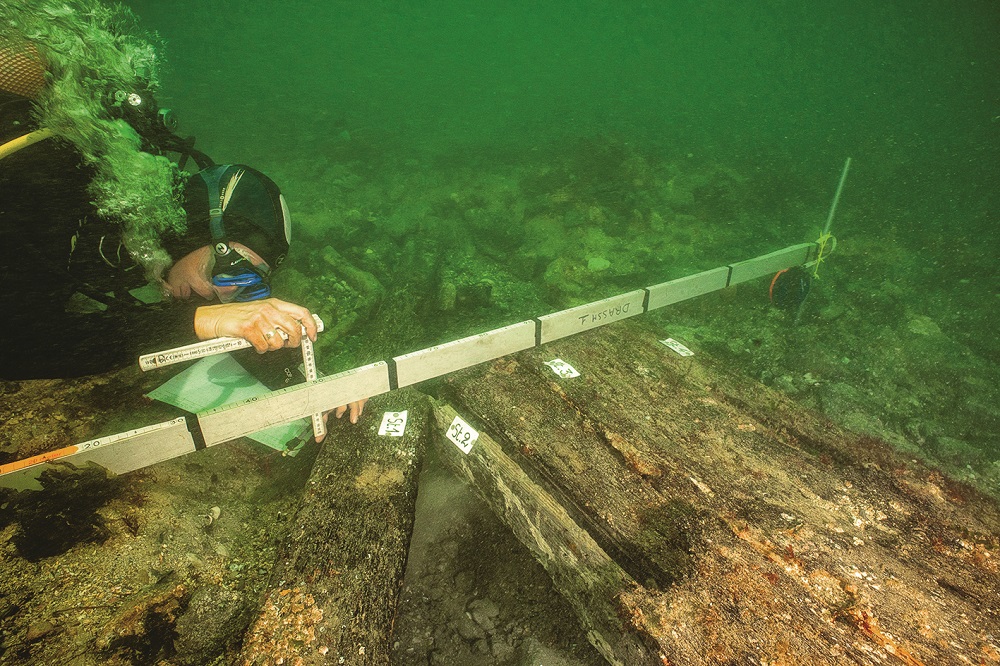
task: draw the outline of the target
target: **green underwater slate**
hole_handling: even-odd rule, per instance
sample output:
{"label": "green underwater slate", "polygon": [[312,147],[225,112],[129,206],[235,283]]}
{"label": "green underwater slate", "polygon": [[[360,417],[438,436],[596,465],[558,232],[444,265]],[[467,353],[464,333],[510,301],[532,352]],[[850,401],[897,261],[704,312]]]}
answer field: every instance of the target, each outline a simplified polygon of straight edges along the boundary
{"label": "green underwater slate", "polygon": [[[268,393],[268,388],[252,376],[227,353],[202,359],[147,394],[151,398],[193,413],[198,413],[235,402],[257,397]],[[305,418],[293,422],[279,425],[248,434],[248,438],[276,450],[285,451],[287,443],[301,434],[309,423]]]}

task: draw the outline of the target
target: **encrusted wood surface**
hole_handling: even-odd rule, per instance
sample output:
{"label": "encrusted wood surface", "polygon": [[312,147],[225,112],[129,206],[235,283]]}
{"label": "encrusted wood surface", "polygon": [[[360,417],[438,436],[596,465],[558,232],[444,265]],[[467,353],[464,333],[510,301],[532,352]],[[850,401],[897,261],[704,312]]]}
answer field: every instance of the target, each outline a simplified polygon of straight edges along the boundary
{"label": "encrusted wood surface", "polygon": [[[573,607],[592,644],[611,664],[654,663],[657,651],[655,643],[647,642],[641,636],[626,630],[613,602],[622,589],[634,589],[635,582],[567,513],[553,497],[526,475],[488,434],[482,433],[468,455],[451,446],[445,448],[447,464],[470,482],[485,501],[519,537],[545,569]],[[438,432],[446,432],[457,414],[449,405],[437,404],[434,408],[434,418]]]}
{"label": "encrusted wood surface", "polygon": [[[422,454],[429,415],[428,398],[414,391],[402,390],[373,398],[365,408],[364,423],[353,425],[330,418],[330,432],[317,459],[284,549],[280,553],[258,617],[245,637],[240,663],[257,665],[274,664],[388,664],[391,632],[411,534],[420,458]],[[383,412],[408,410],[407,430],[403,437],[378,436]]]}
{"label": "encrusted wood surface", "polygon": [[[545,487],[628,575],[602,614],[617,614],[634,641],[656,641],[664,663],[679,665],[747,663],[762,664],[935,664],[1000,663],[1000,582],[997,562],[1000,520],[997,503],[896,452],[881,440],[845,432],[768,388],[730,372],[703,354],[684,359],[659,343],[643,322],[624,322],[450,376],[442,395],[464,419],[481,428],[538,484]],[[561,380],[543,362],[558,357],[573,365],[583,376]],[[524,530],[524,521],[510,521],[515,532],[537,555],[538,531]],[[571,601],[581,590],[554,580]],[[615,661],[646,664],[623,653]],[[479,489],[484,496],[498,492],[497,484]],[[513,503],[519,490],[507,488]]]}

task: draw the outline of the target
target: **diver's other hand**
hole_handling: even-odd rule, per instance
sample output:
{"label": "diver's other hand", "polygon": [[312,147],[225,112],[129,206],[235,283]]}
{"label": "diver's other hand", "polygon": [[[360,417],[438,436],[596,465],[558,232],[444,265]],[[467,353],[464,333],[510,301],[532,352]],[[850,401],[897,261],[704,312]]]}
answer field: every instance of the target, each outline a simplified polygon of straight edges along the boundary
{"label": "diver's other hand", "polygon": [[169,269],[164,284],[165,289],[175,300],[188,300],[195,293],[208,301],[215,296],[211,282],[206,276],[210,275],[210,261],[212,257],[212,247],[204,246],[189,253],[172,265]]}
{"label": "diver's other hand", "polygon": [[285,347],[297,347],[301,340],[301,327],[305,326],[307,335],[315,342],[317,330],[315,321],[307,308],[274,298],[256,301],[238,302],[198,307],[195,313],[194,327],[197,337],[202,340],[225,336],[245,338],[260,353],[276,350]]}
{"label": "diver's other hand", "polygon": [[365,398],[334,409],[335,418],[340,419],[349,409],[349,419],[352,424],[356,424],[368,400],[369,399]]}
{"label": "diver's other hand", "polygon": [[[326,422],[329,416],[332,412],[339,420],[344,414],[349,412],[349,420],[352,424],[356,424],[360,416],[363,412],[364,407],[368,399],[365,398],[323,413],[323,418]],[[316,438],[317,443],[323,438]]]}

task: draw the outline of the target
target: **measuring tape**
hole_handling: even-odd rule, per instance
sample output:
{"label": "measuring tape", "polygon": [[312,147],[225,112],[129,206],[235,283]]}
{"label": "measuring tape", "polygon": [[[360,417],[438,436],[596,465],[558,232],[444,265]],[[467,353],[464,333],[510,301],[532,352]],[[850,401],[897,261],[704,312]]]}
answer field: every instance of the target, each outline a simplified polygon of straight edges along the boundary
{"label": "measuring tape", "polygon": [[[145,355],[139,357],[139,367],[144,371],[167,366],[186,361],[193,360],[252,346],[250,342],[242,338],[221,337],[181,347]],[[302,352],[304,372],[307,382],[315,382],[318,378],[314,348],[303,325],[300,345]],[[322,413],[316,413],[311,416],[314,436],[321,440],[327,432]],[[325,329],[323,322],[318,315],[312,314],[319,333]],[[279,328],[277,332],[285,341],[289,336]]]}
{"label": "measuring tape", "polygon": [[[140,356],[138,360],[140,369],[146,371],[226,352],[252,347],[251,343],[243,338],[227,337],[220,337],[172,349]],[[314,314],[312,316],[320,333],[324,330],[324,324],[318,315]],[[279,329],[278,334],[287,341],[287,334]]]}
{"label": "measuring tape", "polygon": [[37,479],[44,463],[54,463],[69,462],[81,468],[90,463],[95,463],[113,473],[119,474],[195,451],[196,447],[183,416],[169,421],[123,432],[73,445],[0,466],[0,486],[21,490],[40,490],[42,486]]}
{"label": "measuring tape", "polygon": [[[303,327],[303,336],[301,342],[301,346],[305,376],[308,383],[315,382],[318,378],[315,355],[312,341],[304,333]],[[327,432],[324,418],[322,412],[311,415],[314,436],[317,440],[321,440],[325,436]]]}
{"label": "measuring tape", "polygon": [[[314,349],[306,337],[303,341],[303,361],[307,382],[197,413],[187,427],[182,419],[103,438],[0,466],[0,487],[39,487],[37,477],[53,462],[68,461],[76,465],[93,462],[117,474],[251,434],[277,424],[312,416],[315,434],[321,438],[326,429],[321,416],[322,411],[381,394],[520,351],[541,346],[558,339],[735,285],[807,262],[817,249],[816,243],[803,243],[753,258],[651,286],[644,289],[538,317],[534,319],[317,379]],[[251,346],[241,339],[221,338],[141,357],[139,366],[144,370]],[[463,428],[459,446],[469,446],[471,433]],[[322,321],[314,315],[319,331],[323,330]]]}

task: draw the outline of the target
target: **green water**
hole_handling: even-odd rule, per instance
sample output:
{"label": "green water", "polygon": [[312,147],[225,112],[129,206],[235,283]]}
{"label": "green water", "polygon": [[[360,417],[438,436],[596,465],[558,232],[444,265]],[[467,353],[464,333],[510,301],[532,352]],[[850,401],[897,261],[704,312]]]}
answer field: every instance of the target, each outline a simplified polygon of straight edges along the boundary
{"label": "green water", "polygon": [[[824,267],[797,325],[768,309],[763,289],[733,302],[684,305],[656,317],[744,370],[855,427],[874,430],[992,486],[998,477],[996,365],[1000,359],[1000,294],[992,263],[996,257],[1000,112],[1000,14],[991,2],[762,3],[450,2],[203,3],[129,3],[143,23],[167,42],[162,97],[215,160],[249,162],[273,176],[286,192],[298,227],[288,291],[335,321],[353,308],[357,316],[322,353],[328,369],[340,369],[817,238],[845,157],[855,160],[833,228],[839,251]],[[390,296],[379,305],[356,308],[357,296],[318,256],[326,244],[379,281]],[[482,283],[493,289],[486,302],[475,301]]]}
{"label": "green water", "polygon": [[165,89],[194,130],[214,147],[243,134],[275,158],[310,152],[307,144],[340,125],[354,132],[393,139],[393,148],[437,153],[500,144],[523,150],[554,137],[619,132],[633,140],[665,145],[679,143],[718,156],[778,153],[800,165],[838,164],[844,154],[855,154],[874,169],[878,159],[912,160],[912,167],[960,178],[977,159],[984,166],[995,153],[997,85],[996,10],[992,3],[837,3],[765,2],[746,8],[723,2],[620,3],[602,2],[409,3],[405,2],[330,3],[188,3],[131,3],[145,24],[158,30],[168,43]]}
{"label": "green water", "polygon": [[[765,279],[728,299],[708,297],[654,314],[649,319],[847,425],[886,437],[994,491],[999,478],[1000,284],[995,274],[1000,116],[1000,52],[994,47],[1000,14],[987,2],[826,5],[768,2],[746,9],[719,3],[451,3],[130,3],[141,25],[160,34],[159,102],[176,110],[184,133],[218,161],[248,163],[271,175],[286,193],[296,223],[291,257],[276,281],[279,294],[319,312],[330,328],[318,345],[321,369],[331,373],[817,238],[845,157],[854,161],[833,228],[839,242],[797,318],[768,308]],[[57,94],[43,113],[86,154],[115,152],[95,194],[102,211],[124,210],[134,253],[150,253],[147,269],[156,268],[163,250],[147,243],[179,213],[164,194],[170,171],[135,159],[134,138],[81,130],[93,120],[84,74],[92,65],[112,79],[149,58],[138,42],[126,61],[105,49],[58,50]],[[18,6],[21,23],[48,24]],[[158,184],[142,185],[155,170]]]}
{"label": "green water", "polygon": [[[327,322],[316,348],[321,371],[335,372],[817,239],[846,158],[853,160],[832,228],[838,243],[798,314],[770,306],[765,278],[643,315],[659,337],[671,336],[856,431],[866,433],[1000,499],[1000,281],[996,274],[1000,170],[1000,13],[995,2],[929,0],[823,3],[786,0],[674,2],[508,0],[501,2],[163,0],[125,3],[163,41],[158,102],[176,111],[184,134],[218,162],[247,163],[272,176],[286,195],[295,225],[292,252],[275,279],[276,295],[308,306]],[[212,571],[255,609],[298,496],[310,458],[285,459],[244,442],[202,451],[127,477],[132,491],[108,512],[113,544],[105,549],[76,548],[37,565],[7,552],[12,572],[0,592],[7,636],[48,636],[53,613],[79,612],[80,636],[0,644],[0,663],[23,663],[31,650],[85,654],[79,664],[101,659],[85,622],[103,627],[121,599],[92,605],[114,583],[126,598],[173,575],[204,584]],[[452,640],[471,655],[469,638],[448,624],[467,613],[475,580],[524,628],[505,633],[533,658],[556,646],[582,663],[599,663],[543,573],[461,485],[428,462],[414,542],[398,631],[404,638],[398,663],[429,663],[430,654],[407,646]],[[101,377],[59,385],[80,407],[51,406],[44,384],[8,385],[20,394],[18,437],[7,448],[56,447],[168,418],[127,390]],[[33,399],[41,414],[57,413],[59,441],[35,435]],[[452,663],[512,663],[513,643],[503,650]],[[217,532],[206,532],[203,518],[218,502],[223,508]],[[362,429],[380,418],[369,408]],[[70,592],[86,604],[71,608]]]}

